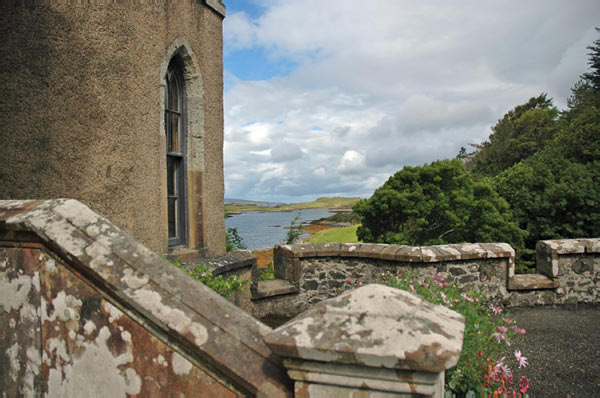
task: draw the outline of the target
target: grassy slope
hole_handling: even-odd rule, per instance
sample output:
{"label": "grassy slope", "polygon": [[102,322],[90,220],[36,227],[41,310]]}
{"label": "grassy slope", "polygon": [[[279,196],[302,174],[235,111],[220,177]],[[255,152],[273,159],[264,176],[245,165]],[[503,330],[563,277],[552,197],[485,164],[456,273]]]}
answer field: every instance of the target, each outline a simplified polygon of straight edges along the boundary
{"label": "grassy slope", "polygon": [[339,243],[353,243],[358,241],[356,234],[357,229],[359,225],[354,225],[354,226],[339,228],[334,228],[321,231],[317,233],[308,239],[309,242],[316,243],[328,243],[332,242]]}
{"label": "grassy slope", "polygon": [[253,204],[243,204],[233,203],[225,205],[225,213],[241,213],[251,211],[262,211],[266,212],[281,211],[290,211],[304,209],[316,209],[320,208],[325,209],[349,209],[361,198],[348,198],[335,197],[331,198],[319,198],[312,202],[304,202],[274,207],[264,207]]}

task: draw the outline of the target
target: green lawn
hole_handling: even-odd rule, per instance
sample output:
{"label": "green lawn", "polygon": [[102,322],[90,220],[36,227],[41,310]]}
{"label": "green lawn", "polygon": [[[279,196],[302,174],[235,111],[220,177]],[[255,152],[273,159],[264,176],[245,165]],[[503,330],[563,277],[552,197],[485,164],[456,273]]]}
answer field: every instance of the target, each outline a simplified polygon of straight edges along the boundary
{"label": "green lawn", "polygon": [[354,243],[358,241],[356,234],[357,229],[359,225],[355,225],[349,227],[335,228],[324,230],[317,233],[308,239],[308,242],[315,243]]}

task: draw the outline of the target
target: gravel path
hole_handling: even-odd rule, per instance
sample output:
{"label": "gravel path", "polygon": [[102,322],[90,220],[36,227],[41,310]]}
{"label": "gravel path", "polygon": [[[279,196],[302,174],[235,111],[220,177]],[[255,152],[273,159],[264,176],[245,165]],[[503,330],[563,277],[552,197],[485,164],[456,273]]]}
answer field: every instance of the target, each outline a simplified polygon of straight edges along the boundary
{"label": "gravel path", "polygon": [[518,374],[528,376],[531,381],[530,398],[544,397],[563,398],[600,398],[600,304],[592,305],[580,305],[514,308],[508,310],[511,318],[515,319],[519,327],[525,328],[527,332],[517,343],[518,347],[529,360],[529,366],[519,370]]}

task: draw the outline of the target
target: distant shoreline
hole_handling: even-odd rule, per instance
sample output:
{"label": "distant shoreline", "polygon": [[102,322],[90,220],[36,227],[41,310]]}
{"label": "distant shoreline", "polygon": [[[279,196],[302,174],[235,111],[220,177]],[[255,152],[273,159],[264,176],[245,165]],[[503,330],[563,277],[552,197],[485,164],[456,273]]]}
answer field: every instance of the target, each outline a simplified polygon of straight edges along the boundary
{"label": "distant shoreline", "polygon": [[290,212],[304,210],[327,210],[333,212],[347,212],[351,211],[353,205],[362,198],[350,198],[334,197],[332,198],[319,198],[312,202],[304,202],[292,204],[285,204],[274,206],[264,206],[260,204],[265,202],[258,202],[254,203],[249,201],[241,201],[238,203],[231,202],[225,204],[225,212],[227,217],[238,215],[253,211],[262,213],[279,212]]}

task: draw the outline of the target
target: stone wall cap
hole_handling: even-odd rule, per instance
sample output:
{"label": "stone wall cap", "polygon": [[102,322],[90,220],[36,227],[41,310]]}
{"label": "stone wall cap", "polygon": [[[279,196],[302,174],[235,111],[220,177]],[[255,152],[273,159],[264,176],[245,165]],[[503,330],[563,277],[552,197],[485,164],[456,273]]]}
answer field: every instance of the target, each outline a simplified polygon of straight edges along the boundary
{"label": "stone wall cap", "polygon": [[585,243],[583,239],[562,239],[560,240],[551,240],[539,241],[537,246],[545,246],[547,250],[554,252],[557,254],[577,254],[586,252],[586,247]]}
{"label": "stone wall cap", "polygon": [[341,244],[339,243],[315,243],[314,245],[317,257],[335,257],[339,256],[340,252],[340,248]]}
{"label": "stone wall cap", "polygon": [[382,251],[387,245],[383,244],[373,243],[365,243],[360,246],[358,253],[358,257],[367,258],[372,258],[379,259]]}
{"label": "stone wall cap", "polygon": [[340,256],[343,257],[359,257],[359,252],[362,245],[361,243],[342,243],[340,246]]}
{"label": "stone wall cap", "polygon": [[440,372],[456,365],[462,348],[465,317],[447,308],[430,303],[408,292],[377,284],[371,284],[346,292],[339,296],[319,303],[266,336],[265,341],[274,352],[281,357],[395,369],[407,369],[434,372]]}

